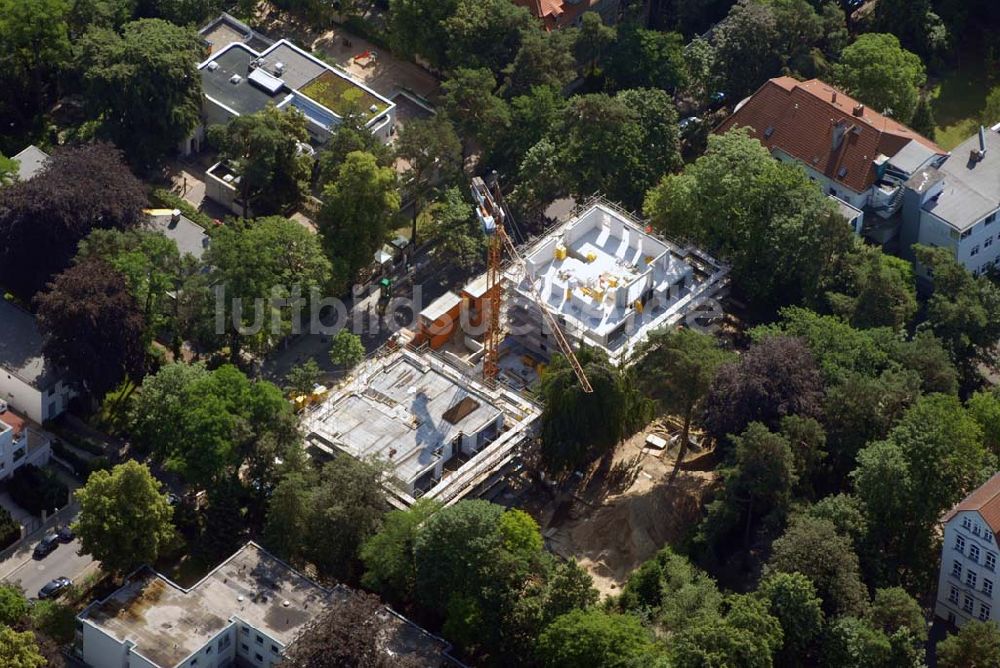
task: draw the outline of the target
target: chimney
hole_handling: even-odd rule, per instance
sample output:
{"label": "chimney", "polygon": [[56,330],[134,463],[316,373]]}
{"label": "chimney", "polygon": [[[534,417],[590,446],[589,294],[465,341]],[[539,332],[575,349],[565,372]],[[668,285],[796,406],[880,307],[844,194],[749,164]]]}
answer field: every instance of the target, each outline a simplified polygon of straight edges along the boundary
{"label": "chimney", "polygon": [[853,115],[856,117],[862,117],[865,109],[865,105],[860,103],[853,108]]}
{"label": "chimney", "polygon": [[833,126],[832,133],[832,143],[831,150],[836,151],[842,143],[847,130],[846,124],[842,121],[839,121]]}
{"label": "chimney", "polygon": [[970,162],[974,163],[983,160],[986,154],[985,135],[985,129],[981,124],[978,134],[979,146],[978,150],[974,148],[970,150]]}
{"label": "chimney", "polygon": [[834,90],[833,92],[832,90],[831,101],[834,103],[838,102],[837,101],[837,91]]}

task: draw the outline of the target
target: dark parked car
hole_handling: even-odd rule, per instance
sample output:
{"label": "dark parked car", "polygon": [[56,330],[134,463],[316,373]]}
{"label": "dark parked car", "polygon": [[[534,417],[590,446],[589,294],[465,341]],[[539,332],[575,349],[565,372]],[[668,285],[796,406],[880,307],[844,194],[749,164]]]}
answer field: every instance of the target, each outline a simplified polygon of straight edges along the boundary
{"label": "dark parked car", "polygon": [[75,537],[74,533],[70,526],[65,525],[57,529],[56,534],[60,541],[66,543],[71,542]]}
{"label": "dark parked car", "polygon": [[44,536],[34,550],[32,555],[37,559],[41,559],[43,558],[55,550],[59,544],[59,537],[54,533],[49,533]]}
{"label": "dark parked car", "polygon": [[39,590],[38,595],[38,599],[48,599],[57,597],[73,584],[69,578],[63,577],[58,577],[48,583]]}

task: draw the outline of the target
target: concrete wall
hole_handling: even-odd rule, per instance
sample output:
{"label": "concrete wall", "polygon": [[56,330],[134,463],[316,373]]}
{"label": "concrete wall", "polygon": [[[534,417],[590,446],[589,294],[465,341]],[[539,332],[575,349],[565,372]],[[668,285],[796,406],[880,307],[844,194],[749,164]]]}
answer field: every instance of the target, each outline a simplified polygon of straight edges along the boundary
{"label": "concrete wall", "polygon": [[[83,661],[92,668],[124,668],[129,665],[128,658],[125,645],[108,635],[88,621],[84,620],[82,624],[82,647]],[[132,666],[142,665],[139,663],[131,663]]]}

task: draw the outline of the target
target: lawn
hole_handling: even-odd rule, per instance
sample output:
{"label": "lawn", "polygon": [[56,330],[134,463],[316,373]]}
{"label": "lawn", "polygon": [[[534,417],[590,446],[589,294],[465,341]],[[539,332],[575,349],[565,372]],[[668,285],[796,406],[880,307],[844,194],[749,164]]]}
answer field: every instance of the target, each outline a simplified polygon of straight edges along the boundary
{"label": "lawn", "polygon": [[969,56],[964,58],[961,66],[947,72],[941,77],[933,81],[930,93],[936,126],[935,140],[943,149],[950,150],[976,132],[979,124],[978,116],[984,106],[987,94],[993,86],[1000,84],[995,78],[989,76],[982,58]]}
{"label": "lawn", "polygon": [[[338,115],[344,117],[354,109],[371,118],[384,111],[386,107],[380,100],[352,82],[332,72],[326,72],[315,79],[300,90],[303,94],[323,105]],[[372,113],[373,104],[376,110]]]}

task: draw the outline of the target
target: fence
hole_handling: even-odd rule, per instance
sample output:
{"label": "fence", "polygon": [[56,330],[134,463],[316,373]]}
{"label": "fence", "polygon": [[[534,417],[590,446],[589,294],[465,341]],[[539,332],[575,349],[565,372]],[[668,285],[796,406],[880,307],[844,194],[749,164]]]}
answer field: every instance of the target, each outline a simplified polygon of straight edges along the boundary
{"label": "fence", "polygon": [[0,562],[6,561],[26,544],[37,538],[44,532],[60,524],[68,523],[80,508],[75,500],[71,498],[68,504],[43,520],[33,515],[28,517],[23,527],[22,538],[0,552]]}

